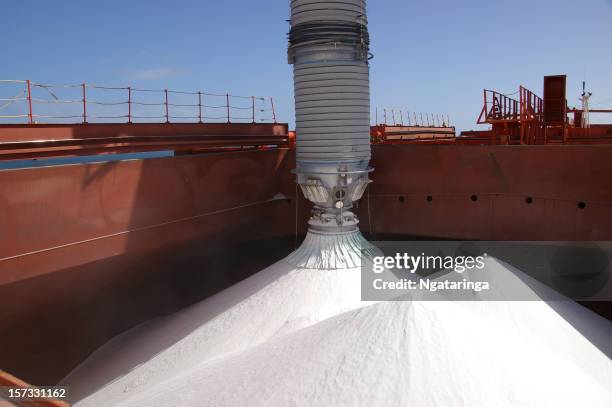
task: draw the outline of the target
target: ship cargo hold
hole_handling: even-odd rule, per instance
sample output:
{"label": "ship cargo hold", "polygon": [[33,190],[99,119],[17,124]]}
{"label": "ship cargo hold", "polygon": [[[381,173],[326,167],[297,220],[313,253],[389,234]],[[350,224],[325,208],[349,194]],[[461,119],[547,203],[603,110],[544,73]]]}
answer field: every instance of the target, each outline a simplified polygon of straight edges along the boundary
{"label": "ship cargo hold", "polygon": [[[294,79],[296,129],[279,118],[273,97],[185,90],[115,87],[84,83],[56,85],[29,79],[0,81],[0,153],[0,386],[67,386],[71,392],[68,402],[83,406],[150,405],[447,405],[461,399],[468,405],[608,405],[612,400],[612,303],[606,299],[571,301],[536,279],[528,258],[520,266],[490,256],[486,262],[505,284],[515,284],[538,301],[501,301],[503,286],[485,301],[365,301],[362,295],[362,266],[380,253],[372,242],[518,242],[533,251],[598,249],[608,257],[612,247],[612,124],[591,124],[588,115],[612,110],[569,107],[566,75],[545,76],[541,92],[520,87],[515,96],[485,89],[477,122],[488,129],[458,132],[448,116],[370,107],[370,44],[365,0],[292,0],[288,53]],[[63,406],[65,401],[49,397],[40,405]],[[596,277],[609,276],[609,256],[605,267]]]}

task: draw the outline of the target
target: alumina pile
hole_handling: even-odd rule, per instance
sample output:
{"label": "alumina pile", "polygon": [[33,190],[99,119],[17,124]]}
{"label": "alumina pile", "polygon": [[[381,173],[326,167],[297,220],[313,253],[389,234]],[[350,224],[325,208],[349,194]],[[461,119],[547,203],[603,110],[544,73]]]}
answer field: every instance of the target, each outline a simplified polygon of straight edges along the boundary
{"label": "alumina pile", "polygon": [[[432,301],[360,302],[360,269],[329,271],[293,269],[285,260],[281,262],[222,292],[174,315],[144,324],[112,340],[96,352],[64,380],[78,406],[369,406],[483,406],[571,406],[612,407],[612,363],[609,358],[612,323],[572,302],[466,302]],[[490,258],[488,265],[515,279],[520,272]]]}

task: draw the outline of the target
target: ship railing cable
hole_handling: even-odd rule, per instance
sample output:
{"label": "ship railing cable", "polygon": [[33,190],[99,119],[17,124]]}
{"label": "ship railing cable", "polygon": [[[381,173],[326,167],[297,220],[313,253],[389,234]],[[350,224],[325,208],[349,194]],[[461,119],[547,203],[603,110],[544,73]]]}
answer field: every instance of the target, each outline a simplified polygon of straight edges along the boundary
{"label": "ship railing cable", "polygon": [[196,104],[184,104],[168,103],[169,106],[178,107],[198,107],[198,105]]}
{"label": "ship railing cable", "polygon": [[51,99],[31,98],[32,102],[41,103],[68,103],[66,104],[75,103],[82,103],[82,99],[76,99],[72,100],[68,99]]}
{"label": "ship railing cable", "polygon": [[98,119],[119,119],[126,118],[129,116],[125,115],[122,115],[118,116],[90,116],[90,117]]}
{"label": "ship railing cable", "polygon": [[168,90],[168,93],[180,94],[189,95],[198,95],[198,92],[182,91]]}
{"label": "ship railing cable", "polygon": [[133,115],[130,117],[138,119],[163,119],[167,116],[162,115],[160,116],[139,116]]}
{"label": "ship railing cable", "polygon": [[[18,119],[29,118],[30,123],[44,123],[40,119],[51,120],[78,119],[85,124],[94,120],[126,120],[130,124],[133,119],[144,120],[164,120],[168,123],[172,120],[192,120],[196,122],[223,121],[229,123],[233,121],[257,123],[276,122],[277,118],[273,98],[269,97],[236,95],[226,93],[140,88],[125,86],[107,86],[83,83],[79,84],[47,84],[24,80],[8,80],[0,80],[0,110],[5,115],[0,115],[0,119]],[[14,97],[6,97],[4,88],[9,86],[18,87],[20,91]]]}
{"label": "ship railing cable", "polygon": [[85,84],[87,88],[106,90],[128,90],[128,87],[117,87],[101,86],[97,85]]}
{"label": "ship railing cable", "polygon": [[87,102],[88,104],[92,104],[104,106],[113,106],[124,105],[129,103],[128,101],[114,102],[108,102],[92,101],[88,100]]}
{"label": "ship railing cable", "polygon": [[511,96],[519,94],[520,90],[518,91],[517,91],[509,93],[500,93],[504,96]]}
{"label": "ship railing cable", "polygon": [[164,93],[164,90],[156,89],[152,89],[136,88],[132,88],[130,89],[134,92],[138,92],[157,93]]}
{"label": "ship railing cable", "polygon": [[49,115],[43,115],[37,114],[32,116],[35,118],[40,118],[59,119],[65,119],[80,118],[83,116],[81,115],[75,115],[59,116],[53,115],[55,116]]}
{"label": "ship railing cable", "polygon": [[131,101],[131,104],[135,105],[146,106],[162,106],[165,104],[163,103],[153,103],[141,102]]}
{"label": "ship railing cable", "polygon": [[[11,98],[4,98],[0,99],[0,102],[6,102],[1,105],[0,106],[0,111],[6,109],[15,103],[18,102],[27,100],[27,98],[23,96],[25,95],[25,91],[21,91],[20,93]],[[5,116],[0,116],[0,118],[15,118],[27,116],[28,115],[3,115]]]}
{"label": "ship railing cable", "polygon": [[83,85],[77,84],[45,84],[33,82],[31,82],[31,87],[36,87],[48,89],[52,89],[71,88],[76,88],[81,86]]}

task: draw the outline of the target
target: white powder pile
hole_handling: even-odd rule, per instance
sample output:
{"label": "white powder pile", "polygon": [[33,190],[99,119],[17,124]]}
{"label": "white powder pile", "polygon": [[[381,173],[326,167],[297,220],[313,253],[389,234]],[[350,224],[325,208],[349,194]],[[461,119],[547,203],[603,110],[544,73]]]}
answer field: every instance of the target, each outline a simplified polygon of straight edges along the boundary
{"label": "white powder pile", "polygon": [[[446,301],[365,303],[360,301],[360,269],[331,271],[295,270],[284,260],[209,299],[169,317],[146,324],[116,338],[100,349],[64,380],[79,406],[416,406],[593,406],[612,406],[612,364],[601,344],[612,338],[612,324],[574,303],[518,302],[450,302]],[[488,267],[495,267],[511,278],[519,272],[490,259]],[[579,331],[568,321],[581,321]]]}

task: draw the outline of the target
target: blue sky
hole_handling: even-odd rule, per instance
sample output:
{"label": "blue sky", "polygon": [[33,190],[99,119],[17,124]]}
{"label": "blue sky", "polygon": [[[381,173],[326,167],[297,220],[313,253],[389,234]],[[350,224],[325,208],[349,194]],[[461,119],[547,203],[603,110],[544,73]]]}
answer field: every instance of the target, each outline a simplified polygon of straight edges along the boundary
{"label": "blue sky", "polygon": [[[286,61],[286,36],[289,11],[288,0],[242,0],[213,2],[204,0],[146,1],[21,0],[4,3],[0,19],[3,35],[0,77],[31,79],[44,83],[75,83],[86,82],[109,85],[223,92],[246,95],[269,95],[275,98],[280,120],[294,123],[291,68]],[[570,105],[577,103],[581,82],[584,78],[593,92],[593,102],[606,101],[597,106],[612,108],[612,0],[524,0],[502,1],[480,0],[429,0],[425,1],[371,0],[368,5],[372,46],[372,106],[448,114],[459,129],[476,128],[475,121],[481,108],[483,87],[507,93],[514,92],[522,84],[541,94],[543,75],[567,73]]]}

